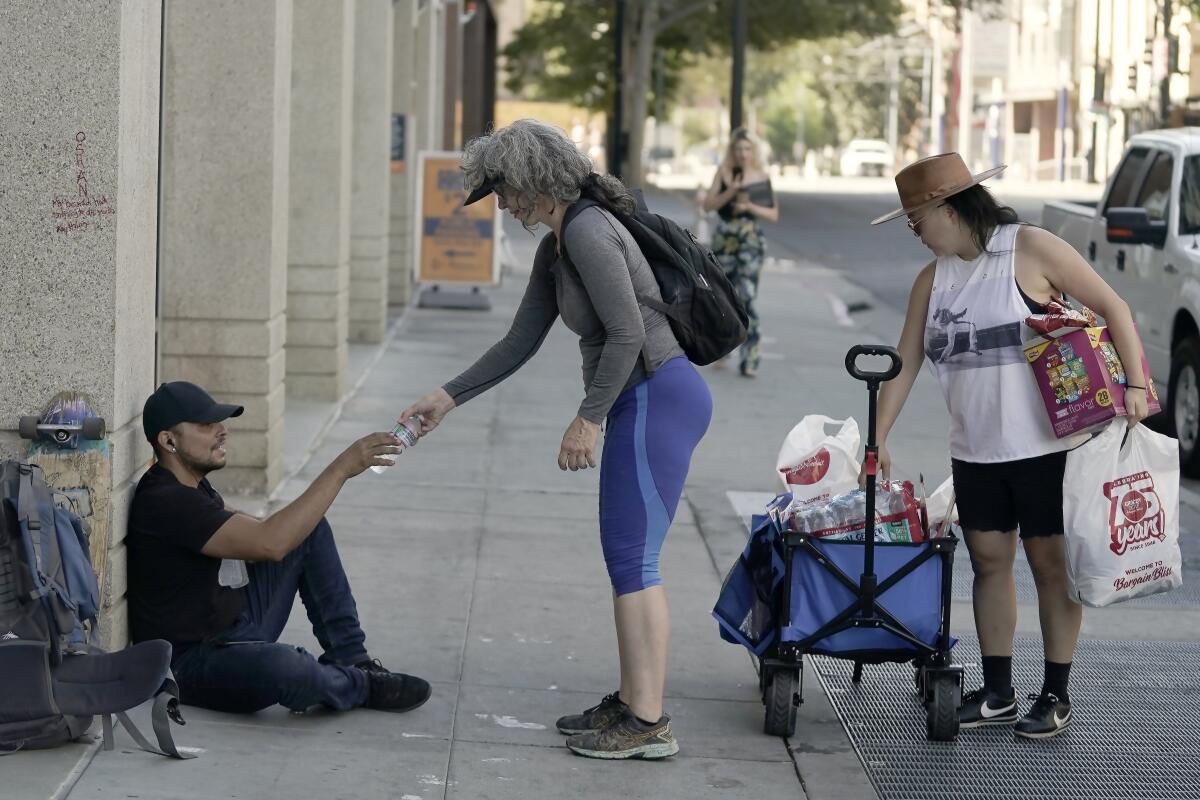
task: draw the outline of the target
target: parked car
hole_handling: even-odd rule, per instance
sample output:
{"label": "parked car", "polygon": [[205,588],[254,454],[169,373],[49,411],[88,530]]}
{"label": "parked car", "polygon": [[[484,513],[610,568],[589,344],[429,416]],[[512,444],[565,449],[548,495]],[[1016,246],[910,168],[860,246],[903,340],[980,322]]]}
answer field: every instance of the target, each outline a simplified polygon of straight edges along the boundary
{"label": "parked car", "polygon": [[882,140],[856,139],[850,141],[840,155],[840,171],[843,176],[858,176],[873,175],[882,176],[890,172],[893,166],[894,155],[888,143]]}
{"label": "parked car", "polygon": [[1163,426],[1179,439],[1181,468],[1190,477],[1200,477],[1200,252],[1200,128],[1187,128],[1148,132],[1131,137],[1121,162],[1098,205],[1050,201],[1043,210],[1043,225],[1074,246],[1130,306],[1143,343],[1152,376],[1165,398]]}
{"label": "parked car", "polygon": [[669,175],[675,171],[675,150],[668,146],[651,146],[644,151],[643,160],[643,167],[649,173]]}

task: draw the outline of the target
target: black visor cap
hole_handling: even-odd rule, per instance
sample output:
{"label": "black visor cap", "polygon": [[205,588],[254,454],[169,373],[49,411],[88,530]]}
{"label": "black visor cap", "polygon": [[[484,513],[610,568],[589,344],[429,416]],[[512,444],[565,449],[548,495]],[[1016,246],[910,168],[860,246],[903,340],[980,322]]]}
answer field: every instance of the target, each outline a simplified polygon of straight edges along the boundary
{"label": "black visor cap", "polygon": [[468,206],[490,195],[503,181],[502,176],[497,175],[486,179],[483,183],[472,191],[464,202],[462,206]]}
{"label": "black visor cap", "polygon": [[239,416],[244,412],[244,407],[235,405],[218,403],[203,389],[191,382],[177,381],[162,384],[146,401],[143,411],[143,428],[148,441],[153,442],[158,433],[182,422],[208,424]]}

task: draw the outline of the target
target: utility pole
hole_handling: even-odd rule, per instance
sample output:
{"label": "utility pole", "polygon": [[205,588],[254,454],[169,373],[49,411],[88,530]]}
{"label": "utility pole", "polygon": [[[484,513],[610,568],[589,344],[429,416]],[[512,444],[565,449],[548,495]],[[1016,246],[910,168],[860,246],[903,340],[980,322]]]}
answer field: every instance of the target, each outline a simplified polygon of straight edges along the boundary
{"label": "utility pole", "polygon": [[961,40],[959,74],[957,149],[970,169],[973,162],[971,148],[974,96],[972,11],[964,6],[961,12]]}
{"label": "utility pole", "polygon": [[894,162],[897,156],[898,132],[899,82],[899,56],[894,39],[888,39],[886,58],[888,77],[887,136],[887,140]]}
{"label": "utility pole", "polygon": [[625,0],[615,0],[613,33],[614,47],[613,92],[612,128],[609,132],[608,153],[608,173],[619,177],[622,170],[623,155],[622,149],[623,109],[623,38]]}
{"label": "utility pole", "polygon": [[804,84],[800,83],[798,89],[796,113],[796,136],[793,146],[793,153],[797,163],[800,167],[803,175],[803,169],[807,153],[807,147],[805,135],[805,128],[806,124],[805,115],[806,90]]}
{"label": "utility pole", "polygon": [[746,0],[733,0],[733,33],[731,107],[730,121],[732,130],[743,126],[743,91],[745,64],[746,30]]}
{"label": "utility pole", "polygon": [[922,82],[921,93],[922,103],[921,107],[929,112],[930,119],[925,122],[927,127],[924,144],[927,149],[923,155],[930,155],[931,145],[934,134],[931,122],[932,118],[932,79],[933,75],[932,64],[929,50],[923,48],[922,57]]}
{"label": "utility pole", "polygon": [[940,14],[940,6],[935,6],[930,10],[936,15],[931,23],[932,33],[932,56],[930,68],[930,101],[928,107],[930,115],[929,130],[929,151],[926,155],[934,155],[945,152],[943,117],[945,110],[944,72],[942,48],[942,22]]}
{"label": "utility pole", "polygon": [[1170,85],[1173,68],[1171,56],[1171,34],[1170,29],[1172,17],[1172,0],[1163,0],[1161,13],[1163,26],[1163,47],[1165,48],[1164,59],[1166,63],[1160,83],[1160,114],[1162,127],[1167,127],[1170,122]]}
{"label": "utility pole", "polygon": [[1105,90],[1105,73],[1100,64],[1100,17],[1099,0],[1096,0],[1096,13],[1093,23],[1095,27],[1093,62],[1093,91],[1091,141],[1088,158],[1088,183],[1097,183],[1097,170],[1099,139],[1099,115],[1103,105]]}
{"label": "utility pole", "polygon": [[655,108],[654,144],[656,148],[662,148],[661,133],[664,122],[663,117],[664,111],[665,73],[664,52],[662,48],[657,48],[655,52],[655,98],[654,102]]}

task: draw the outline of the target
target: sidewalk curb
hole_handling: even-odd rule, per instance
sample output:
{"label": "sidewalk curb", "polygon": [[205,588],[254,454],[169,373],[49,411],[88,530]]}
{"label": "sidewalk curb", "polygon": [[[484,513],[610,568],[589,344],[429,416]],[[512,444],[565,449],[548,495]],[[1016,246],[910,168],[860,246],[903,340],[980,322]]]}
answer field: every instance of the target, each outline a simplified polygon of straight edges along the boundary
{"label": "sidewalk curb", "polygon": [[95,757],[102,745],[102,738],[94,737],[92,742],[79,757],[75,765],[51,795],[49,795],[48,800],[66,800]]}

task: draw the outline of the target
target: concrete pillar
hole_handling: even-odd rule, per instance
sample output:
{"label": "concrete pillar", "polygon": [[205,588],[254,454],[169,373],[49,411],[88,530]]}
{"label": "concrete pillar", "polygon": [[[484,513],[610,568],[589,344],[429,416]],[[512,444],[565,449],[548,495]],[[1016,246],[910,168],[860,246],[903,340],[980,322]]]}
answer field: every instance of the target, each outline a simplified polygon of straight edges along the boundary
{"label": "concrete pillar", "polygon": [[[404,307],[409,301],[412,289],[414,208],[412,198],[416,169],[415,160],[421,134],[418,123],[422,116],[417,111],[417,94],[416,89],[419,59],[417,49],[417,21],[416,0],[402,0],[394,5],[394,17],[392,103],[393,125],[403,138],[400,152],[393,154],[390,177],[388,303]],[[395,159],[394,155],[402,155],[403,159]]]}
{"label": "concrete pillar", "polygon": [[460,149],[462,145],[459,122],[462,116],[463,76],[463,28],[459,21],[461,12],[459,0],[445,0],[441,12],[444,17],[442,40],[443,50],[441,58],[443,72],[441,100],[441,149],[448,150]]}
{"label": "concrete pillar", "polygon": [[393,171],[391,198],[389,303],[401,305],[408,304],[412,291],[413,250],[416,174],[416,154],[421,150],[441,149],[443,140],[444,66],[441,55],[444,44],[445,10],[433,2],[418,3],[414,0],[400,0],[395,6],[393,113],[403,116],[405,135],[405,159],[402,171]]}
{"label": "concrete pillar", "polygon": [[324,401],[337,401],[344,392],[349,314],[351,163],[355,14],[355,0],[294,0],[292,47],[291,134],[290,139],[286,377],[288,395]]}
{"label": "concrete pillar", "polygon": [[383,340],[387,325],[390,191],[391,106],[392,102],[394,20],[392,0],[358,0],[355,13],[351,215],[349,341],[375,343]]}
{"label": "concrete pillar", "polygon": [[159,4],[133,0],[98,0],[84,5],[71,0],[8,0],[0,5],[0,40],[3,44],[6,72],[0,126],[0,210],[0,272],[4,277],[4,308],[0,318],[0,457],[25,459],[29,454],[14,430],[20,415],[35,415],[53,395],[68,390],[86,392],[110,429],[106,444],[87,453],[36,455],[51,483],[74,491],[80,512],[91,525],[93,558],[102,583],[101,639],[111,648],[121,648],[128,640],[124,537],[134,480],[150,458],[150,449],[141,432],[141,407],[154,386],[154,307],[161,11]]}
{"label": "concrete pillar", "polygon": [[187,379],[203,386],[221,401],[245,405],[247,413],[232,421],[227,467],[211,477],[221,491],[264,492],[276,485],[282,473],[288,225],[288,171],[292,17],[292,0],[264,0],[260,2],[167,0],[164,43],[163,152],[160,249],[161,380]]}

